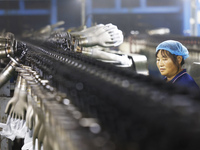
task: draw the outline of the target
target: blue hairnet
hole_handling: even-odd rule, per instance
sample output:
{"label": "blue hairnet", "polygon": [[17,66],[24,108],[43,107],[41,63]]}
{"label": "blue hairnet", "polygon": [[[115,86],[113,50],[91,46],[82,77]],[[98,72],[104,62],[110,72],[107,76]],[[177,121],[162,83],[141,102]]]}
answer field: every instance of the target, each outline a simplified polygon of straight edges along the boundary
{"label": "blue hairnet", "polygon": [[167,40],[159,44],[156,48],[156,53],[158,50],[162,50],[160,49],[168,51],[172,54],[178,55],[183,57],[184,60],[189,57],[189,53],[186,47],[179,42],[177,41],[171,40]]}

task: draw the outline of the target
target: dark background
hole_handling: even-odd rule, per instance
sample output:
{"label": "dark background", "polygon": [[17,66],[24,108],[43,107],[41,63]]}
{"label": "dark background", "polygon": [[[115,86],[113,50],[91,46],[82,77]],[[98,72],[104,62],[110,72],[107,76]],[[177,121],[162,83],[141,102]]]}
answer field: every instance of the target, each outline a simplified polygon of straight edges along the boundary
{"label": "dark background", "polygon": [[[148,30],[157,28],[164,27],[170,28],[172,34],[181,34],[182,30],[182,19],[181,14],[115,14],[97,15],[93,15],[93,23],[97,23],[97,24],[101,23],[105,24],[110,23],[117,25],[119,29],[123,31],[125,35],[129,35],[131,30],[137,30],[141,33],[145,33]],[[0,31],[4,30],[20,35],[23,31],[28,30],[37,30],[49,24],[50,24],[50,15],[28,16],[24,15],[20,16],[17,15],[13,16],[7,15],[5,16],[0,16]],[[65,24],[62,26],[66,29],[80,27],[81,25],[81,5],[80,0],[57,0],[57,21],[65,21]],[[46,9],[50,8],[51,4],[51,0],[25,0],[25,9]],[[147,0],[147,6],[164,6],[177,5],[179,0],[173,1],[175,0]],[[19,0],[0,0],[0,9],[8,10],[13,9],[19,9],[19,3],[18,5]],[[93,8],[112,8],[114,5],[114,0],[93,0]],[[122,0],[122,7],[130,8],[139,7],[140,3],[139,4],[140,0]]]}

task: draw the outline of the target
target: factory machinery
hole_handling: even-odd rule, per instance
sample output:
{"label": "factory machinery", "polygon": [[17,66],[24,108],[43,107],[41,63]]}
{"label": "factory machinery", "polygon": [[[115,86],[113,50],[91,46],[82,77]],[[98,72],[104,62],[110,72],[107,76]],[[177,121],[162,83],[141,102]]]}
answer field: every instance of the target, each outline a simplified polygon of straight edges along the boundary
{"label": "factory machinery", "polygon": [[[0,78],[0,85],[1,87],[12,79],[16,81],[13,96],[9,100],[4,111],[7,115],[7,123],[3,128],[1,134],[11,139],[18,138],[24,139],[24,144],[22,148],[31,149],[31,148],[49,150],[162,150],[195,150],[200,148],[199,138],[200,140],[200,96],[198,91],[192,91],[188,89],[165,83],[161,80],[147,75],[137,73],[137,64],[133,57],[111,51],[107,52],[110,47],[120,45],[123,41],[123,36],[119,29],[115,26],[111,24],[104,25],[100,24],[93,27],[74,32],[67,32],[58,29],[54,31],[52,26],[45,27],[39,31],[30,32],[17,39],[12,33],[2,33],[0,45],[1,49],[1,64],[5,68],[1,71]],[[17,120],[24,122],[18,127],[14,128],[17,132],[8,132],[11,123]],[[123,57],[123,61],[119,58]]]}

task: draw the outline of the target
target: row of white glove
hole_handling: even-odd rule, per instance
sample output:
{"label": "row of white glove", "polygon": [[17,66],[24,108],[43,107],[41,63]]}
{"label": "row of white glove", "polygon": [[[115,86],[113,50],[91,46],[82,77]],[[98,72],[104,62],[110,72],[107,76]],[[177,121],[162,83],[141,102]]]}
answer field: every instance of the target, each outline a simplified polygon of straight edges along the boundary
{"label": "row of white glove", "polygon": [[[100,24],[90,27],[87,28],[80,31],[70,32],[70,34],[74,37],[79,40],[79,45],[85,47],[96,46],[96,45],[104,47],[114,47],[118,46],[123,43],[124,38],[123,34],[121,30],[119,30],[117,26],[110,23],[108,24]],[[65,23],[63,22],[65,21],[60,21],[55,24],[46,26],[37,31],[26,33],[22,36],[27,37],[32,37],[38,39],[42,38],[44,40],[50,37],[50,35],[56,32],[67,32],[62,28],[57,28]]]}
{"label": "row of white glove", "polygon": [[[8,115],[6,124],[2,123],[0,123],[0,128],[2,128],[2,131],[0,132],[1,136],[5,137],[13,141],[13,140],[18,139],[24,139],[24,144],[21,149],[22,150],[38,150],[38,140],[36,139],[35,145],[34,147],[33,140],[32,130],[28,129],[26,125],[26,121],[21,119],[15,119],[9,116]],[[41,147],[41,150],[44,148],[42,147]]]}
{"label": "row of white glove", "polygon": [[133,63],[132,61],[133,60],[129,58],[128,55],[124,54],[118,53],[115,51],[108,50],[102,47],[98,46],[93,46],[95,47],[90,47],[84,48],[82,49],[82,53],[83,53],[97,59],[101,61],[110,63],[117,64],[117,66],[122,67],[131,67]]}
{"label": "row of white glove", "polygon": [[[49,122],[50,118],[46,117],[45,113],[55,112],[48,109],[58,109],[60,113],[62,109],[56,100],[56,98],[61,97],[66,95],[58,92],[57,92],[48,84],[47,80],[43,80],[39,79],[38,75],[27,66],[22,66],[25,68],[16,67],[16,71],[18,72],[18,76],[14,93],[13,97],[9,101],[5,109],[5,113],[9,115],[8,116],[6,124],[1,123],[0,128],[2,128],[2,132],[0,132],[1,135],[10,139],[13,140],[16,138],[24,138],[24,144],[21,150],[40,150],[44,149],[47,150],[51,150],[56,149],[53,147],[57,147],[61,137],[56,137],[56,131],[51,127]],[[52,117],[55,119],[57,119],[57,115],[56,117]],[[48,105],[48,108],[45,106]],[[57,126],[57,122],[56,123]]]}
{"label": "row of white glove", "polygon": [[122,31],[117,28],[118,27],[110,23],[110,24],[103,25],[105,24],[99,24],[85,29],[80,31],[81,32],[72,32],[71,35],[79,39],[79,45],[86,47],[88,47],[98,45],[104,47],[113,47],[118,46],[123,43],[124,38],[123,35]]}
{"label": "row of white glove", "polygon": [[[22,78],[22,73],[27,72],[25,69],[21,69],[17,68],[18,72],[19,73],[16,84],[13,97],[9,100],[5,109],[5,113],[9,115],[8,116],[6,124],[0,123],[0,128],[2,128],[1,135],[13,141],[15,138],[19,138],[24,139],[24,144],[22,148],[22,150],[31,150],[34,148],[35,150],[39,149],[40,150],[43,148],[41,144],[41,140],[42,141],[44,136],[43,132],[44,132],[41,128],[42,121],[44,121],[44,120],[40,118],[44,116],[41,112],[42,111],[35,111],[38,110],[36,104],[30,94],[27,90],[27,83],[28,79]],[[30,73],[28,76],[30,77]],[[39,138],[40,136],[40,140],[38,140]]]}

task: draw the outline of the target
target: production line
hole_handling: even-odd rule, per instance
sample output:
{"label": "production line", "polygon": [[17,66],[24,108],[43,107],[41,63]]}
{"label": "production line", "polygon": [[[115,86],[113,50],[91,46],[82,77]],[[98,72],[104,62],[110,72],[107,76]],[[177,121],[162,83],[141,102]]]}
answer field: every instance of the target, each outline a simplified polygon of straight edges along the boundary
{"label": "production line", "polygon": [[[143,59],[138,62],[132,53],[130,55],[111,50],[112,47],[118,46],[123,43],[123,34],[115,25],[109,24],[104,25],[100,24],[89,28],[74,32],[66,32],[61,29],[53,30],[59,23],[54,26],[48,26],[40,30],[22,36],[16,39],[12,33],[4,33],[1,37],[1,51],[0,56],[5,67],[0,74],[0,85],[1,87],[12,78],[16,80],[13,97],[9,100],[4,112],[8,115],[6,124],[2,125],[2,129],[1,135],[13,140],[16,138],[24,139],[24,144],[22,149],[67,150],[143,150],[170,150],[185,149],[195,150],[200,148],[199,140],[200,136],[200,132],[199,111],[200,105],[199,101],[200,97],[199,92],[180,87],[170,84],[166,84],[163,80],[148,76],[148,70],[144,74],[138,73],[140,69],[144,71],[147,64],[146,60],[143,56],[135,55]],[[12,127],[13,122],[19,122],[17,126]],[[151,45],[146,42],[146,46]]]}

